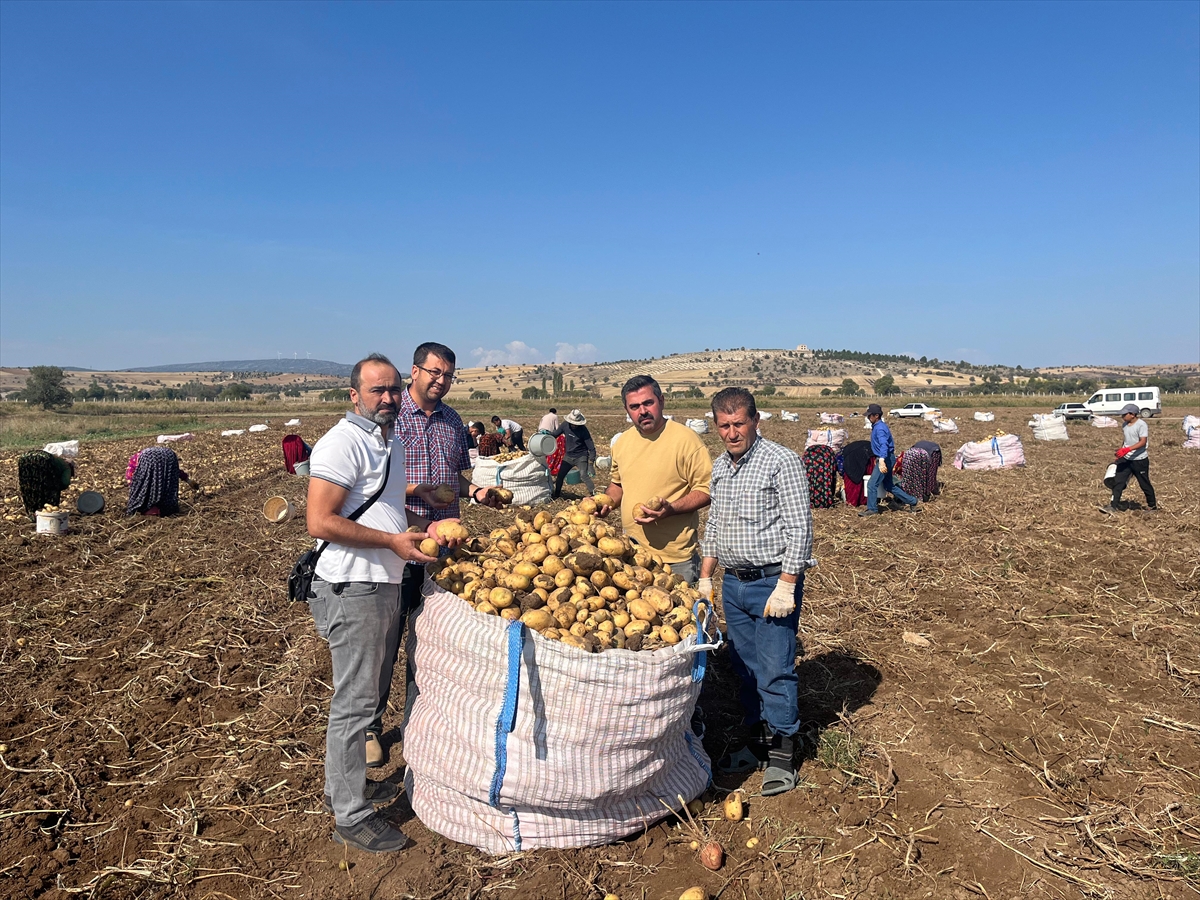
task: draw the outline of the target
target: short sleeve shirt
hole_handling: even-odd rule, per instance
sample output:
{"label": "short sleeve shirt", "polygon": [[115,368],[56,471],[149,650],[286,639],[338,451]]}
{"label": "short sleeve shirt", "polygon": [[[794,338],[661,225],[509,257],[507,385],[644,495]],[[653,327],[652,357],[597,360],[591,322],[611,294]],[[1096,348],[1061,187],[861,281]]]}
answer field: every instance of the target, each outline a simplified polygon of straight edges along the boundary
{"label": "short sleeve shirt", "polygon": [[612,447],[611,481],[624,489],[621,510],[623,530],[639,543],[655,551],[668,563],[682,562],[691,558],[696,551],[699,526],[699,511],[668,517],[646,526],[634,522],[638,504],[657,496],[667,501],[676,501],[696,490],[709,494],[713,459],[697,434],[683,424],[668,420],[656,435],[646,437],[635,427],[626,431]]}
{"label": "short sleeve shirt", "polygon": [[[1123,425],[1124,442],[1123,446],[1128,447],[1138,443],[1143,437],[1148,438],[1148,427],[1145,421],[1137,418],[1132,424]],[[1127,454],[1124,458],[1131,461],[1148,458],[1147,447],[1143,446],[1136,451]]]}
{"label": "short sleeve shirt", "polygon": [[[310,476],[338,485],[348,491],[340,515],[349,516],[377,491],[384,477],[389,451],[392,456],[386,489],[357,521],[367,527],[389,533],[402,533],[408,526],[405,504],[406,485],[404,448],[396,440],[386,441],[379,425],[353,413],[349,413],[317,442],[310,457]],[[316,568],[316,575],[328,582],[400,583],[406,562],[390,550],[381,548],[356,548],[330,543],[322,552]]]}

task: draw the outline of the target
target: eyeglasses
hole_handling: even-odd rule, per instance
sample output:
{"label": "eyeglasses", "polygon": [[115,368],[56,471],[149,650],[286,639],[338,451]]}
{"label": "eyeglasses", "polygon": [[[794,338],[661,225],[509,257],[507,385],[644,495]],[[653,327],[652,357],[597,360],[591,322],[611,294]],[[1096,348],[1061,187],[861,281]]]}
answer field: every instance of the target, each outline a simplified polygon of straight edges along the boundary
{"label": "eyeglasses", "polygon": [[453,371],[445,372],[438,370],[431,370],[419,365],[414,366],[429,375],[433,381],[438,381],[445,380],[452,384],[456,379]]}

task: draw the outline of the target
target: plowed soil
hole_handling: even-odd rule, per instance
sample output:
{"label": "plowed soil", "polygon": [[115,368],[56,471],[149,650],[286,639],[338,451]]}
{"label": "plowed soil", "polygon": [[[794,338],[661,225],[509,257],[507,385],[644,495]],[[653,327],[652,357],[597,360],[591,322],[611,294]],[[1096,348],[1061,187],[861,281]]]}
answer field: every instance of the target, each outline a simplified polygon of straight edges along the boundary
{"label": "plowed soil", "polygon": [[[109,509],[93,517],[73,516],[66,536],[35,536],[28,520],[0,522],[0,761],[0,897],[597,898],[672,900],[693,884],[724,898],[1182,898],[1200,893],[1200,452],[1183,450],[1178,418],[1151,421],[1151,470],[1162,510],[1101,514],[1108,495],[1099,482],[1121,433],[1072,422],[1069,442],[1037,443],[1025,423],[1031,410],[1006,409],[987,425],[960,418],[961,434],[944,436],[943,490],[921,513],[862,518],[843,506],[815,512],[817,568],[808,575],[802,617],[801,712],[810,736],[796,791],[764,800],[759,776],[716,779],[698,825],[724,844],[728,859],[717,873],[703,868],[673,818],[607,848],[486,856],[427,831],[400,800],[386,811],[416,842],[404,853],[376,858],[331,842],[332,819],[321,808],[324,727],[330,690],[329,656],[305,608],[286,601],[285,574],[308,543],[303,524],[305,481],[284,474],[277,432],[226,439],[209,432],[174,448],[209,493],[184,492],[183,515],[168,519],[124,516],[124,462],[145,440],[85,444],[71,498],[88,486],[104,492]],[[949,465],[958,444],[1000,428],[1023,436],[1028,466],[1011,472],[961,472]],[[738,738],[734,678],[718,653],[703,687],[707,751],[717,758]],[[806,412],[802,423],[764,422],[764,435],[799,450],[817,416]],[[289,497],[298,514],[283,525],[268,524],[259,510],[274,493]],[[721,818],[721,801],[732,788],[747,793],[750,818],[736,825]],[[928,422],[894,423],[899,448],[931,435]],[[470,508],[463,519],[481,533],[513,515]],[[0,460],[0,495],[17,496],[15,453]],[[624,427],[622,416],[589,416],[597,436]],[[335,421],[328,416],[296,428],[311,444]],[[402,780],[402,747],[375,776]],[[1125,498],[1145,507],[1135,483]],[[852,418],[851,439],[867,435]]]}

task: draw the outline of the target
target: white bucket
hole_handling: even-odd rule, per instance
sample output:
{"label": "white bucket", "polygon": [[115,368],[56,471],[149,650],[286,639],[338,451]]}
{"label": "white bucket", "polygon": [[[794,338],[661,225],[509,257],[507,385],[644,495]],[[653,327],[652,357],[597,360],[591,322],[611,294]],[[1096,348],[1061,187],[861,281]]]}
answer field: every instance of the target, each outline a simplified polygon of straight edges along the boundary
{"label": "white bucket", "polygon": [[1112,488],[1117,469],[1116,463],[1111,463],[1106,469],[1102,482],[1104,486],[1110,489]]}
{"label": "white bucket", "polygon": [[529,451],[534,455],[544,459],[554,454],[557,448],[557,442],[555,438],[549,434],[539,432],[530,438],[528,446]]}
{"label": "white bucket", "polygon": [[308,460],[306,460],[295,463],[293,468],[296,476],[309,476],[310,472],[310,464]]}
{"label": "white bucket", "polygon": [[49,512],[38,511],[36,515],[36,533],[61,535],[66,532],[69,521],[69,514],[63,511]]}
{"label": "white bucket", "polygon": [[286,498],[279,496],[274,496],[267,499],[263,506],[264,517],[269,521],[277,524],[288,521],[294,513],[294,509]]}

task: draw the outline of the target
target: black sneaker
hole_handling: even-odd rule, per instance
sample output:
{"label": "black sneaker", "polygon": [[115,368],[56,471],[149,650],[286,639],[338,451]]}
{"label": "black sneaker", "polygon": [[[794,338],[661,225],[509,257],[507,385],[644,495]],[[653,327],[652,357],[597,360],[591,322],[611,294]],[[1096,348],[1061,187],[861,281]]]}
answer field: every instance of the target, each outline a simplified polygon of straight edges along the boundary
{"label": "black sneaker", "polygon": [[336,825],[333,835],[333,841],[371,853],[399,852],[411,843],[409,838],[393,826],[379,812],[372,812],[367,818],[352,826]]}
{"label": "black sneaker", "polygon": [[[380,806],[390,803],[399,795],[399,787],[391,782],[383,781],[375,781],[367,780],[364,795],[365,799],[375,805]],[[334,813],[330,796],[325,793],[322,800],[323,809],[330,814]]]}
{"label": "black sneaker", "polygon": [[858,517],[863,517],[876,516],[881,514],[879,510],[874,510],[866,509],[858,513]]}

